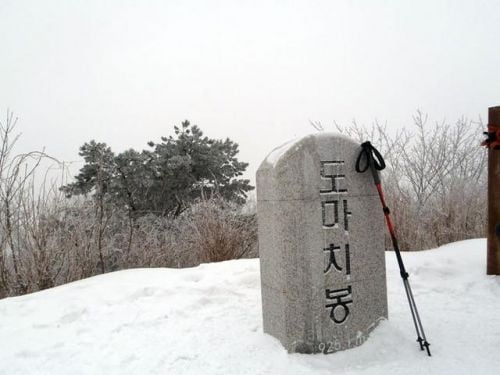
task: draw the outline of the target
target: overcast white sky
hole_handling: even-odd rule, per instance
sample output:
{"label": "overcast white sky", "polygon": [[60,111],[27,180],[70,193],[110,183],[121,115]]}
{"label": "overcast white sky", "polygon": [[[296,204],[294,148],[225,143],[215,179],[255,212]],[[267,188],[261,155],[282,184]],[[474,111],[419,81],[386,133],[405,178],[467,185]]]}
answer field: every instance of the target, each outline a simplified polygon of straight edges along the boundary
{"label": "overcast white sky", "polygon": [[275,1],[196,1],[46,0],[42,1],[0,0],[0,113],[3,120],[8,107],[20,117],[19,128],[23,133],[20,145],[23,150],[44,149],[61,160],[78,160],[78,146],[91,139],[107,142],[117,152],[129,148],[144,149],[147,142],[172,133],[174,125],[186,119],[199,125],[206,135],[215,138],[229,137],[240,144],[240,160],[251,162],[247,176],[252,179],[259,164],[270,150],[290,138],[313,132],[308,120],[321,121],[326,128],[334,122],[347,123],[354,118],[365,124],[377,119],[395,127],[409,125],[416,109],[420,108],[433,119],[453,121],[462,115],[486,118],[488,106],[500,105],[500,1]]}

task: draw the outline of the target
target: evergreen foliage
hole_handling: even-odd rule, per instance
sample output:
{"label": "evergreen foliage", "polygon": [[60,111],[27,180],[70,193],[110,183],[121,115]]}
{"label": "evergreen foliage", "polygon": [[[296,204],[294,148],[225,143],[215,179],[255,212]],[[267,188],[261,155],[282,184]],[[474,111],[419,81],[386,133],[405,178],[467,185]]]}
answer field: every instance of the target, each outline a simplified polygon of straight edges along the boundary
{"label": "evergreen foliage", "polygon": [[127,209],[132,217],[137,217],[147,213],[152,213],[163,216],[171,214],[176,216],[198,198],[217,195],[229,201],[244,203],[246,199],[246,193],[253,189],[248,180],[239,178],[249,165],[239,161],[236,157],[239,151],[237,144],[229,139],[217,140],[206,137],[197,125],[191,125],[186,119],[180,127],[174,126],[175,135],[161,138],[159,143],[149,142],[150,150],[138,151],[131,149],[115,155],[106,144],[93,141],[86,143],[80,148],[80,155],[85,159],[85,163],[73,182],[60,188],[67,196],[92,194],[98,200]]}

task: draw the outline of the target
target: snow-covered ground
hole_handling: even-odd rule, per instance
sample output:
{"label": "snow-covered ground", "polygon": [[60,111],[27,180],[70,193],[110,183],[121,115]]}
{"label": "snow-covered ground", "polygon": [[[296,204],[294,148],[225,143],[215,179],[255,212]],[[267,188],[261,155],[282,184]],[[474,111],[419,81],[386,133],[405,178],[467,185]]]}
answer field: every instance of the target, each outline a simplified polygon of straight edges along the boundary
{"label": "snow-covered ground", "polygon": [[287,354],[277,340],[262,333],[259,269],[258,260],[237,260],[180,270],[170,269],[137,269],[106,274],[26,296],[0,300],[0,374],[10,375],[51,374],[91,375],[102,374],[204,374],[305,374],[309,375],[330,374],[455,374],[500,374],[500,277],[485,276],[485,240],[471,240],[445,246],[434,250],[403,254],[433,354],[431,358],[418,350],[413,326],[393,253],[387,253],[389,307],[389,320],[382,323],[361,347],[329,355],[313,355]]}

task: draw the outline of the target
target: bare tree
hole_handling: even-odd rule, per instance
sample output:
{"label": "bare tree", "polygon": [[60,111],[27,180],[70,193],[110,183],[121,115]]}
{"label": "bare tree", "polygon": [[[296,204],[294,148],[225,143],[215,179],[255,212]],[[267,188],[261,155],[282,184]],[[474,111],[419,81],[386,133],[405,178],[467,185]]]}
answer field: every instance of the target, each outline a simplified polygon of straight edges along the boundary
{"label": "bare tree", "polygon": [[15,154],[14,149],[20,136],[14,133],[18,119],[11,111],[7,110],[5,122],[0,122],[0,227],[2,231],[0,243],[0,280],[2,284],[0,289],[8,290],[12,289],[20,293],[25,293],[30,288],[25,276],[28,266],[23,255],[21,246],[23,238],[22,213],[23,205],[25,205],[25,194],[33,182],[34,175],[42,160],[50,157],[42,151],[35,151],[27,153]]}
{"label": "bare tree", "polygon": [[485,154],[479,146],[478,139],[483,127],[481,121],[475,122],[462,117],[454,125],[444,122],[430,124],[427,116],[419,110],[413,118],[414,126],[410,129],[406,128],[400,129],[392,135],[388,132],[386,126],[375,122],[369,129],[354,122],[346,128],[334,123],[336,130],[361,142],[369,140],[380,150],[386,160],[387,168],[383,174],[383,181],[387,194],[400,234],[402,250],[414,250],[437,246],[447,242],[483,236],[486,207],[484,197],[486,187],[485,172],[486,165]]}

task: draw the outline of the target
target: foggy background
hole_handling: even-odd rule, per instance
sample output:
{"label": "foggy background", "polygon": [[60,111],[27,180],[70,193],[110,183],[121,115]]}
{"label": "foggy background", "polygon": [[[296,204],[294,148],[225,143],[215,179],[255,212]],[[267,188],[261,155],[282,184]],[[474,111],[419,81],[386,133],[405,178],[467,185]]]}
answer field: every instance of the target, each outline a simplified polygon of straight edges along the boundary
{"label": "foggy background", "polygon": [[[500,1],[131,1],[20,1],[0,0],[0,115],[3,123],[8,107],[20,118],[18,130],[23,133],[17,150],[26,151],[44,148],[52,156],[65,161],[78,161],[78,147],[91,139],[108,143],[116,153],[131,148],[142,150],[148,141],[173,134],[173,126],[186,119],[198,125],[211,138],[230,138],[240,144],[239,160],[251,163],[245,176],[255,182],[255,171],[268,152],[290,138],[314,132],[308,121],[320,121],[328,131],[334,121],[345,125],[355,118],[360,123],[369,124],[377,119],[391,127],[410,126],[416,110],[421,109],[433,120],[454,122],[462,115],[487,121],[487,106],[500,105]],[[82,163],[75,163],[71,172],[76,173]]]}

